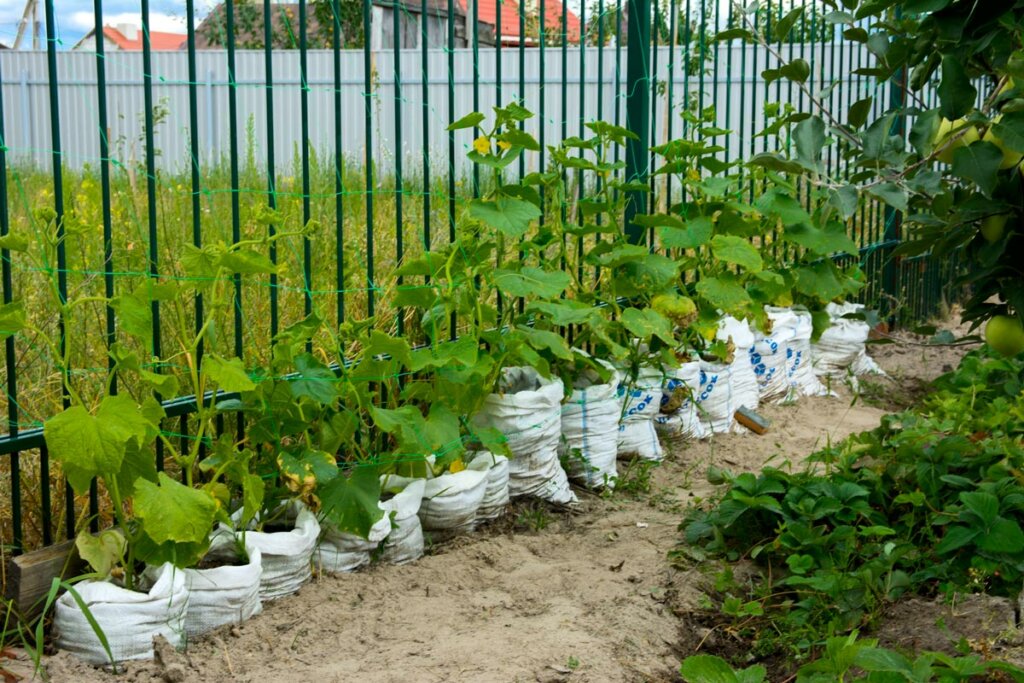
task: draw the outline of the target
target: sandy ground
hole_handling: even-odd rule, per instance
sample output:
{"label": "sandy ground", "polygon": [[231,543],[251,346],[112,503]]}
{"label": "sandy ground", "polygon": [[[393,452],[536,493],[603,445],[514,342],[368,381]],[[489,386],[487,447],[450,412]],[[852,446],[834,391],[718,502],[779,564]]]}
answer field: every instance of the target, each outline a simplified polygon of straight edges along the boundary
{"label": "sandy ground", "polygon": [[[884,407],[842,391],[840,398],[807,398],[792,406],[766,406],[762,412],[774,421],[767,435],[727,435],[675,449],[661,466],[651,470],[649,491],[605,498],[581,492],[582,510],[569,514],[519,504],[497,525],[433,548],[419,562],[405,567],[382,566],[340,577],[317,579],[296,595],[267,605],[264,614],[240,626],[224,629],[191,644],[186,654],[163,648],[154,662],[128,664],[125,674],[115,677],[61,654],[48,658],[48,671],[53,681],[265,681],[326,683],[348,681],[678,681],[678,664],[688,654],[681,646],[679,611],[697,607],[702,570],[673,570],[666,555],[679,541],[678,527],[686,506],[714,490],[702,477],[709,463],[739,471],[798,462],[818,447],[878,424]],[[894,380],[875,380],[880,396],[930,379],[955,364],[963,349],[888,345],[871,350]]]}

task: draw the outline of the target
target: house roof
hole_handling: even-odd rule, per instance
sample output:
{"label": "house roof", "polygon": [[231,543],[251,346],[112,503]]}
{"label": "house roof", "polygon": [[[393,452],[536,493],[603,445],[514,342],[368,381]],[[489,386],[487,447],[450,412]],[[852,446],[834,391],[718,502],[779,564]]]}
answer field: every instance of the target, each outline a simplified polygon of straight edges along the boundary
{"label": "house roof", "polygon": [[[260,5],[235,5],[235,45],[241,48],[262,48],[264,36],[264,13]],[[287,47],[293,47],[298,39],[299,3],[274,3],[271,17],[271,30],[275,41],[283,42]],[[196,44],[198,49],[223,48],[226,19],[225,5],[222,1],[211,11],[196,29]],[[333,36],[333,18],[317,11],[315,3],[307,3],[307,35],[310,41],[310,47],[329,47]],[[427,0],[427,13],[446,17],[448,0]],[[422,0],[398,0],[403,12],[418,14],[422,11]],[[371,0],[372,4],[389,8],[394,6],[396,0]],[[456,4],[455,15],[464,16],[461,6]],[[242,21],[242,7],[247,8],[249,15]]]}
{"label": "house roof", "polygon": [[[103,26],[104,39],[116,45],[122,50],[129,51],[141,51],[143,47],[143,34],[141,30],[137,32],[136,38],[131,39],[122,34],[117,28],[110,26]],[[148,31],[151,49],[155,51],[168,51],[180,49],[187,37],[183,34],[154,31]]]}
{"label": "house roof", "polygon": [[[502,42],[517,44],[520,40],[520,6],[518,0],[478,0],[478,20],[497,26],[497,7],[501,5],[501,29],[500,33]],[[545,28],[548,34],[560,32],[564,4],[559,0],[537,0],[544,2]],[[578,44],[580,33],[580,21],[578,16],[566,7],[566,31],[568,42]],[[467,0],[459,0],[460,8],[465,8]],[[528,36],[527,41],[533,42]]]}

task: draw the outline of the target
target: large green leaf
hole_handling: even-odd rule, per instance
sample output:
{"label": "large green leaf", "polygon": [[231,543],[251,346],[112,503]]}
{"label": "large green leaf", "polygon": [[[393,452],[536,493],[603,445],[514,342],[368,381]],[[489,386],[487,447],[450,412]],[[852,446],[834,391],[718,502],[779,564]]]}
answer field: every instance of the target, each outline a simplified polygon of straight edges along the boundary
{"label": "large green leaf", "polygon": [[292,394],[296,398],[309,398],[322,404],[330,404],[338,395],[338,386],[339,380],[333,371],[310,353],[299,354],[294,360],[295,366],[294,376],[288,378]]}
{"label": "large green leaf", "polygon": [[500,197],[494,200],[476,199],[471,201],[468,208],[468,215],[472,218],[488,225],[511,237],[522,237],[529,229],[531,222],[541,215],[540,209],[531,202],[509,197]]}
{"label": "large green leaf", "polygon": [[999,167],[1003,160],[1003,154],[1001,149],[992,143],[985,141],[977,141],[968,146],[958,148],[954,151],[952,169],[955,174],[966,180],[973,181],[985,195],[991,197],[996,186]]}
{"label": "large green leaf", "polygon": [[598,308],[573,300],[559,300],[557,301],[533,302],[528,307],[528,312],[540,313],[549,319],[553,324],[561,326],[588,323],[598,312]]}
{"label": "large green leaf", "polygon": [[758,250],[747,240],[741,237],[728,235],[715,235],[711,242],[712,250],[714,257],[727,263],[738,265],[752,272],[760,271],[763,267],[762,259]]}
{"label": "large green leaf", "polygon": [[234,274],[272,274],[277,272],[278,268],[267,255],[250,249],[237,249],[226,252],[220,259],[218,265],[222,268]]}
{"label": "large green leaf", "polygon": [[993,134],[1010,150],[1020,153],[1024,153],[1024,111],[1017,111],[1003,114],[1000,120],[993,125],[992,130]]}
{"label": "large green leaf", "polygon": [[710,217],[702,216],[686,221],[685,227],[662,226],[658,230],[658,234],[661,245],[666,248],[694,249],[707,243],[711,238],[714,226]]}
{"label": "large green leaf", "polygon": [[816,166],[820,160],[822,151],[825,141],[825,124],[819,116],[812,116],[798,123],[794,129],[793,135],[798,158],[810,167]]}
{"label": "large green leaf", "polygon": [[979,491],[972,491],[959,493],[959,499],[964,505],[966,509],[978,516],[984,526],[989,526],[994,522],[999,513],[999,499],[994,495],[990,493]]}
{"label": "large green leaf", "polygon": [[858,190],[855,186],[849,184],[830,190],[829,195],[829,203],[839,211],[841,216],[847,220],[855,214],[859,204]]}
{"label": "large green leaf", "polygon": [[1024,545],[1024,533],[1016,521],[1002,517],[998,517],[992,522],[987,531],[978,539],[978,546],[983,550],[990,553],[1006,554],[1018,557]]}
{"label": "large green leaf", "polygon": [[497,269],[493,275],[495,284],[503,293],[515,297],[523,297],[556,298],[571,284],[571,277],[562,270],[545,270],[541,268],[530,266],[526,266],[519,270]]}
{"label": "large green leaf", "polygon": [[216,383],[221,390],[228,392],[243,392],[255,389],[256,385],[246,372],[241,360],[237,358],[226,359],[213,353],[209,353],[203,356],[201,371]]}
{"label": "large green leaf", "polygon": [[751,303],[751,298],[745,289],[732,274],[726,273],[718,277],[702,278],[696,285],[696,290],[698,294],[714,307],[729,313],[738,312]]}
{"label": "large green leaf", "polygon": [[856,257],[859,248],[848,236],[843,225],[835,223],[827,225],[824,229],[819,229],[806,223],[799,223],[785,227],[782,238],[786,241],[799,245],[818,255],[824,256],[836,253],[847,253]]}
{"label": "large green leaf", "polygon": [[558,358],[565,360],[572,360],[572,353],[564,336],[548,330],[541,330],[525,326],[519,326],[516,329],[527,341],[532,348],[539,351],[544,350],[548,351]]}
{"label": "large green leaf", "polygon": [[368,464],[361,463],[356,465],[349,476],[337,476],[320,489],[320,495],[323,514],[330,524],[340,531],[350,532],[366,538],[372,525],[383,517],[383,512],[378,503],[381,493],[381,487],[376,468]]}
{"label": "large green leaf", "polygon": [[719,657],[712,655],[701,655],[688,656],[680,665],[680,674],[687,683],[739,683],[739,679],[729,664]]}
{"label": "large green leaf", "polygon": [[26,314],[23,302],[19,301],[14,301],[6,304],[0,304],[0,341],[16,334],[26,326],[27,322]]}
{"label": "large green leaf", "polygon": [[44,425],[44,437],[51,455],[65,467],[65,472],[73,488],[80,493],[88,490],[91,479],[98,476],[117,473],[121,467],[129,442],[133,440],[138,445],[150,434],[153,427],[135,402],[127,395],[106,396],[102,401],[96,415],[92,415],[81,406],[73,406],[46,421]]}
{"label": "large green leaf", "polygon": [[110,574],[113,567],[123,559],[126,546],[126,541],[120,529],[108,529],[95,535],[83,529],[76,538],[75,545],[82,560],[88,563],[96,573],[104,577]]}
{"label": "large green leaf", "polygon": [[281,452],[276,459],[281,475],[293,491],[312,489],[315,485],[326,483],[338,475],[338,467],[334,456],[326,452],[310,448],[306,448],[297,453]]}
{"label": "large green leaf", "polygon": [[795,288],[798,292],[825,302],[839,298],[847,293],[845,278],[836,265],[828,260],[802,266],[796,269],[796,284]]}
{"label": "large green leaf", "polygon": [[867,191],[887,204],[901,211],[906,211],[908,207],[908,201],[906,192],[896,184],[891,182],[885,182],[874,186],[869,187]]}
{"label": "large green leaf", "polygon": [[207,491],[188,487],[160,471],[157,484],[145,479],[137,480],[134,495],[134,515],[142,520],[145,533],[158,545],[168,542],[181,543],[200,543],[206,540],[211,532],[217,507],[216,501]]}
{"label": "large green leaf", "polygon": [[643,340],[657,337],[670,346],[675,346],[675,340],[672,331],[672,324],[667,318],[651,308],[640,309],[631,307],[622,311],[621,320],[624,327],[633,335]]}
{"label": "large green leaf", "polygon": [[646,293],[655,293],[662,292],[677,280],[679,272],[679,264],[674,260],[660,254],[648,254],[641,259],[624,263],[618,269],[615,280],[618,293],[623,296],[634,296]]}
{"label": "large green leaf", "polygon": [[465,366],[471,366],[476,363],[479,350],[479,342],[475,336],[466,334],[454,341],[435,344],[429,347],[414,351],[410,354],[409,369],[415,372],[428,367],[441,367],[453,364]]}
{"label": "large green leaf", "polygon": [[942,78],[937,90],[940,101],[940,112],[943,117],[952,121],[964,116],[973,108],[977,95],[977,91],[971,80],[965,71],[958,57],[952,54],[945,54],[942,60]]}
{"label": "large green leaf", "polygon": [[448,125],[446,129],[447,130],[451,131],[475,127],[485,120],[485,114],[478,112],[473,112]]}
{"label": "large green leaf", "polygon": [[754,203],[755,208],[763,214],[778,216],[786,224],[805,222],[809,222],[811,219],[809,214],[799,201],[782,188],[772,188],[760,196]]}

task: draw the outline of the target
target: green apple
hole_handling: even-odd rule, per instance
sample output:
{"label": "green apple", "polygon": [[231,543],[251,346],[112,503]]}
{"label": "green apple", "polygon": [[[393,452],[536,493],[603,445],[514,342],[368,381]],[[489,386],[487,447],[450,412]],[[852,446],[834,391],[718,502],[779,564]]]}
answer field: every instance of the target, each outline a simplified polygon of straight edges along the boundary
{"label": "green apple", "polygon": [[936,157],[939,161],[949,164],[953,163],[953,155],[956,149],[972,144],[980,139],[977,130],[973,125],[964,129],[966,122],[964,118],[953,121],[943,118],[940,122],[934,139],[937,147],[942,146],[951,135],[960,133],[958,137]]}
{"label": "green apple", "polygon": [[[990,125],[982,139],[995,145],[1003,152],[1003,159],[1000,165],[1000,170],[1005,170],[1019,165],[1024,157],[1024,153],[1017,152],[1008,148]],[[1003,115],[998,115],[993,119],[992,124],[998,124]]]}
{"label": "green apple", "polygon": [[980,233],[987,242],[994,243],[1001,240],[1005,231],[1005,227],[1010,217],[1009,213],[987,216],[980,224]]}
{"label": "green apple", "polygon": [[1001,355],[1008,357],[1013,357],[1024,351],[1024,328],[1019,318],[1015,316],[997,315],[989,320],[985,328],[985,338],[988,344]]}

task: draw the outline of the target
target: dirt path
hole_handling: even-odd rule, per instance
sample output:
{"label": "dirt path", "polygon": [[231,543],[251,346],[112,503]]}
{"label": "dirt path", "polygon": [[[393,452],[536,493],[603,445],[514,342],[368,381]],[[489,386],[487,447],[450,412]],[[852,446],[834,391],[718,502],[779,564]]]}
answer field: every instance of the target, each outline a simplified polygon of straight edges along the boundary
{"label": "dirt path", "polygon": [[[875,427],[884,411],[844,393],[838,398],[805,399],[792,406],[768,406],[762,412],[774,421],[768,435],[726,435],[675,450],[662,466],[650,470],[647,490],[606,499],[583,493],[582,511],[569,515],[520,504],[500,525],[437,547],[413,566],[382,566],[340,577],[318,579],[295,596],[267,605],[264,614],[238,627],[223,630],[192,644],[186,654],[166,650],[156,661],[128,665],[126,674],[116,679],[62,654],[49,658],[49,671],[54,681],[263,681],[331,683],[337,681],[678,681],[679,620],[671,610],[697,605],[699,575],[672,570],[665,556],[679,542],[677,528],[686,506],[714,489],[702,478],[708,464],[753,471],[768,462],[797,464],[810,452],[850,433]],[[903,380],[935,376],[953,357],[945,350],[914,350],[908,355],[889,349],[878,352],[880,363]],[[633,478],[640,489],[644,478]]]}

